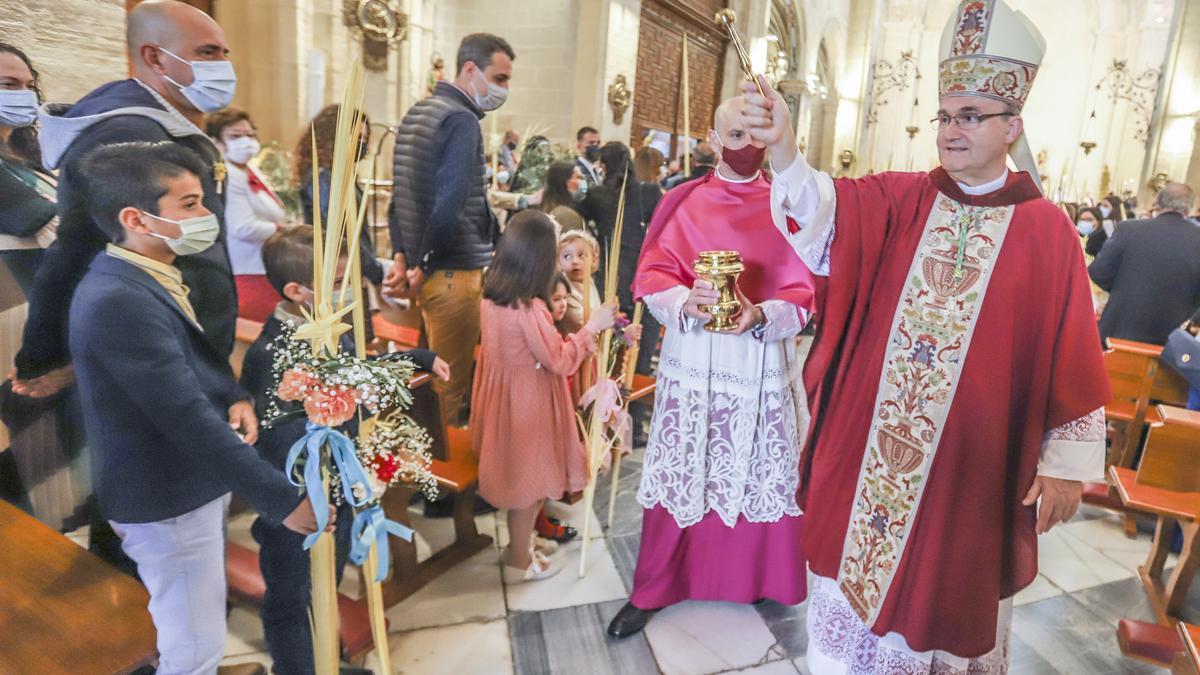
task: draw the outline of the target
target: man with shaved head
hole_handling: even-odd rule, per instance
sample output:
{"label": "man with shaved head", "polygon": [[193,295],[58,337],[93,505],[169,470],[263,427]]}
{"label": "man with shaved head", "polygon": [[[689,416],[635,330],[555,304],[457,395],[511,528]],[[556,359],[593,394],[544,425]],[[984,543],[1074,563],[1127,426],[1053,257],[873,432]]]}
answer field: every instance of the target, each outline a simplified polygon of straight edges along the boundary
{"label": "man with shaved head", "polygon": [[[223,30],[212,18],[192,6],[172,0],[146,0],[128,13],[127,40],[135,77],[105,84],[71,105],[47,103],[40,112],[42,155],[47,168],[60,170],[57,195],[59,219],[58,239],[47,251],[32,288],[22,346],[16,360],[18,378],[13,390],[36,397],[52,394],[70,371],[65,327],[67,310],[75,287],[93,257],[105,247],[105,237],[92,221],[78,196],[82,179],[77,168],[79,158],[97,146],[123,142],[172,141],[196,153],[207,167],[202,178],[205,206],[223,220],[224,167],[218,150],[199,127],[203,114],[225,107],[232,98],[236,82]],[[237,304],[222,220],[218,242],[200,254],[180,257],[178,264],[199,322],[212,346],[225,358],[233,351]]]}
{"label": "man with shaved head", "polygon": [[[999,0],[964,0],[949,19],[942,38],[938,109],[932,121],[941,165],[928,172],[881,174],[837,181],[807,165],[797,148],[787,105],[777,91],[764,98],[750,82],[743,87],[750,137],[768,146],[775,177],[775,208],[793,219],[776,223],[797,254],[819,276],[815,340],[803,368],[813,419],[801,466],[804,549],[812,574],[807,612],[808,668],[813,673],[1006,673],[1013,596],[1037,577],[1037,535],[1070,518],[1081,501],[1082,481],[1104,477],[1105,431],[1103,406],[1110,396],[1078,234],[1059,208],[1043,197],[1020,115],[1045,50],[1045,41],[1028,19]],[[1010,152],[1019,171],[1006,167]]]}
{"label": "man with shaved head", "polygon": [[[810,317],[814,279],[772,223],[771,185],[761,172],[766,147],[752,141],[742,120],[743,99],[734,97],[718,106],[708,142],[719,156],[715,171],[670,190],[659,204],[644,241],[632,291],[667,329],[659,365],[654,411],[638,496],[644,511],[642,541],[630,601],[612,621],[607,632],[618,639],[640,631],[653,611],[686,600],[754,602],[768,598],[791,606],[805,599],[805,562],[800,545],[800,513],[796,500],[800,438],[808,419],[795,338]],[[701,251],[736,250],[745,266],[737,287],[743,306],[734,330],[722,333],[706,331],[707,307],[718,299],[712,284],[697,277],[692,266]]]}

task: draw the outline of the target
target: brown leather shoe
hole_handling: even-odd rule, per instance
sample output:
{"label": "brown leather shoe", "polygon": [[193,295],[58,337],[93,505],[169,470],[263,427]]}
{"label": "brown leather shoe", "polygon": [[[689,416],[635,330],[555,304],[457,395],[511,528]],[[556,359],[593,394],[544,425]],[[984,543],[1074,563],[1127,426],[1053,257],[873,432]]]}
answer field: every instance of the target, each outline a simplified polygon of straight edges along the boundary
{"label": "brown leather shoe", "polygon": [[246,663],[234,664],[218,667],[217,671],[218,675],[267,675],[267,668],[258,662],[248,662]]}

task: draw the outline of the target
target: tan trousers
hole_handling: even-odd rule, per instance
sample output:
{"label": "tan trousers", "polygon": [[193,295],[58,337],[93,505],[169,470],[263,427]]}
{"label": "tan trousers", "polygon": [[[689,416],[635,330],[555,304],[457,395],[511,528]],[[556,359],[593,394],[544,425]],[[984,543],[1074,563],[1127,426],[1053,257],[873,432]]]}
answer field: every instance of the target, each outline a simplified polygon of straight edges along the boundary
{"label": "tan trousers", "polygon": [[449,382],[435,380],[433,385],[439,396],[443,425],[458,423],[461,406],[473,376],[474,352],[480,338],[480,305],[482,298],[482,270],[438,270],[427,276],[421,291],[421,306],[428,347],[449,364],[451,375]]}

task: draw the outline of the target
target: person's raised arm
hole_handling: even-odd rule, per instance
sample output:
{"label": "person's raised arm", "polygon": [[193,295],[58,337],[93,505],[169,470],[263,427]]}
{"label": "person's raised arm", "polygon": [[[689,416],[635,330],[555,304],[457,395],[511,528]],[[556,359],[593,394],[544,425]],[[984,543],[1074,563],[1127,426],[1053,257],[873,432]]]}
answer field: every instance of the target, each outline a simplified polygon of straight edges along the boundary
{"label": "person's raised arm", "polygon": [[742,117],[752,141],[767,148],[773,175],[771,190],[772,217],[775,225],[800,257],[816,275],[829,275],[828,253],[835,233],[834,222],[836,199],[832,181],[828,175],[813,170],[799,151],[792,128],[789,109],[781,95],[762,79],[761,83],[769,98],[763,97],[752,82],[744,82],[740,88],[743,99]]}

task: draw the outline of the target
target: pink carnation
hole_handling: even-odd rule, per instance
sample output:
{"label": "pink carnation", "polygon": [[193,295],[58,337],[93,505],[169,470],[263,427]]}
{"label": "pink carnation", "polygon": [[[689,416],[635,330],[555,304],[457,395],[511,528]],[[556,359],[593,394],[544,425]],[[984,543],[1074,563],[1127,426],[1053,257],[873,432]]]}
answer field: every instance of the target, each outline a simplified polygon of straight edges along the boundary
{"label": "pink carnation", "polygon": [[354,416],[356,409],[356,401],[353,389],[341,385],[334,387],[319,386],[310,390],[304,401],[304,405],[309,421],[315,424],[330,427],[336,427],[348,421]]}
{"label": "pink carnation", "polygon": [[304,400],[319,385],[319,380],[309,372],[298,369],[290,369],[283,374],[281,381],[277,388],[277,396],[283,401],[295,401]]}

